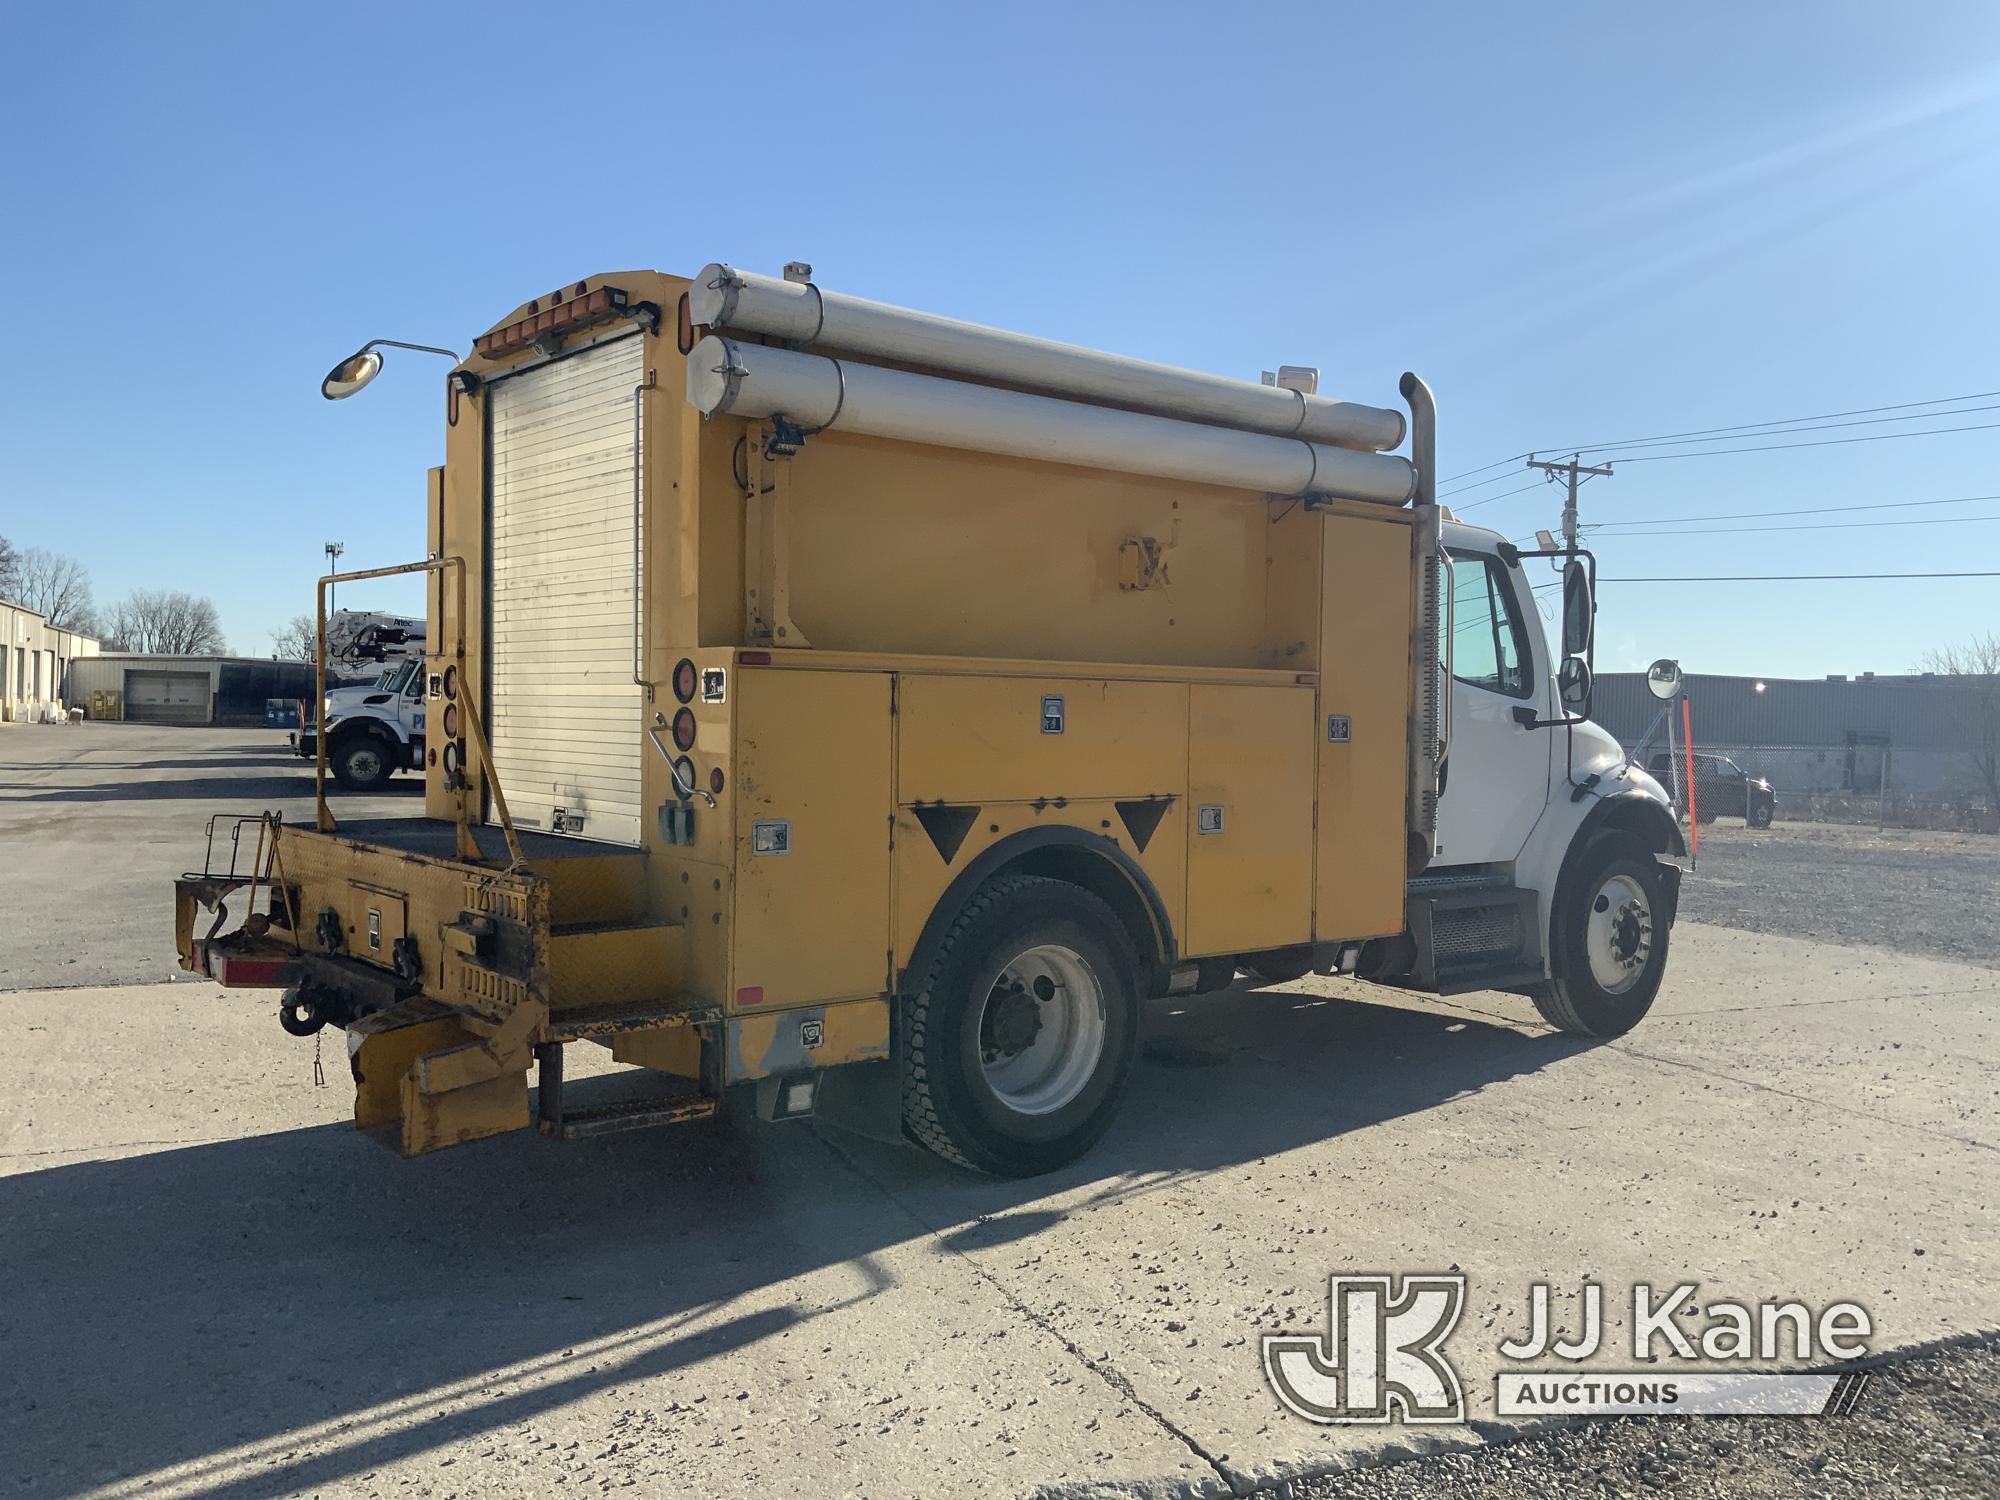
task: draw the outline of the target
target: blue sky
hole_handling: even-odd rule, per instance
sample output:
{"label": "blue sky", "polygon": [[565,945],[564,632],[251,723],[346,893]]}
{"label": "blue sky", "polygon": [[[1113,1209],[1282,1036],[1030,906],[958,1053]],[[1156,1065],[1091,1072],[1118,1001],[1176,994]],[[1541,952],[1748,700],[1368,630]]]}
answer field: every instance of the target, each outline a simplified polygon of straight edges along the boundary
{"label": "blue sky", "polygon": [[[687,271],[714,257],[769,270],[803,257],[835,288],[1175,363],[1250,376],[1281,361],[1319,364],[1324,392],[1389,405],[1401,370],[1419,370],[1439,393],[1445,475],[1530,449],[2000,390],[2000,9],[1983,3],[1380,6],[601,7],[181,5],[17,7],[8,28],[17,67],[0,102],[0,272],[13,336],[0,369],[0,535],[81,557],[104,601],[143,585],[210,593],[237,651],[267,652],[272,628],[308,609],[325,539],[344,539],[350,567],[420,555],[423,470],[442,454],[435,371],[402,355],[365,399],[331,406],[316,391],[327,365],[371,336],[456,346],[547,286],[632,265]],[[1677,655],[1692,669],[1788,675],[1907,670],[1925,648],[2000,626],[2000,579],[1605,588],[1599,667]],[[1632,465],[1584,490],[1586,522],[2000,494],[2000,429],[1949,436]],[[1598,540],[1604,575],[1904,571],[2000,566],[2000,522]],[[1465,512],[1516,536],[1555,521],[1556,493],[1533,490]],[[2000,516],[2000,501],[1827,519]]]}

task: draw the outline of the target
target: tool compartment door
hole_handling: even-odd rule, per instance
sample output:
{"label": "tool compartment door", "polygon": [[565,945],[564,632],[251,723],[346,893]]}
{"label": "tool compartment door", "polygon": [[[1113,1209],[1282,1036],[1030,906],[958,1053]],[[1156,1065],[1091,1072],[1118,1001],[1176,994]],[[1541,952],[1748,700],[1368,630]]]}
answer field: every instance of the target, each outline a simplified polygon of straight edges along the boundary
{"label": "tool compartment door", "polygon": [[635,334],[490,384],[490,693],[486,704],[495,764],[514,821],[528,827],[627,845],[640,842],[642,751],[641,690],[634,680],[636,602],[633,391],[643,378],[643,339]]}
{"label": "tool compartment door", "polygon": [[1182,949],[1188,957],[1258,951],[1312,940],[1314,700],[1311,688],[1195,685],[1190,692],[1187,915]]}
{"label": "tool compartment door", "polygon": [[885,994],[890,986],[891,677],[885,673],[752,669],[736,673],[735,865],[732,982],[738,1004],[765,1008]]}

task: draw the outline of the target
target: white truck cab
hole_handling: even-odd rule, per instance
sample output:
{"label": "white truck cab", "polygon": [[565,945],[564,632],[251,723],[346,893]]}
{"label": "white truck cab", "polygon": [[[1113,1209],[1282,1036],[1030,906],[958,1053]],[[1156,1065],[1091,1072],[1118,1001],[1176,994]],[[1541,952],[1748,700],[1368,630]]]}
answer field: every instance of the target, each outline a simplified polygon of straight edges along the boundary
{"label": "white truck cab", "polygon": [[[1449,686],[1433,853],[1408,885],[1408,933],[1361,955],[1359,973],[1448,995],[1484,988],[1530,994],[1547,1019],[1566,1030],[1595,1035],[1621,1034],[1643,1016],[1659,986],[1678,900],[1683,842],[1667,792],[1588,717],[1593,588],[1587,553],[1523,553],[1495,532],[1448,520],[1440,527],[1445,569],[1440,626],[1448,635]],[[1563,657],[1552,654],[1536,602],[1542,593],[1556,602]],[[1530,569],[1537,558],[1554,560],[1545,583]]]}
{"label": "white truck cab", "polygon": [[[383,673],[375,683],[329,690],[322,703],[319,722],[328,735],[328,767],[339,782],[350,789],[365,790],[378,786],[397,770],[421,770],[424,763],[426,701],[422,658],[410,656]],[[290,736],[295,753],[306,759],[316,758],[318,731],[306,726]]]}

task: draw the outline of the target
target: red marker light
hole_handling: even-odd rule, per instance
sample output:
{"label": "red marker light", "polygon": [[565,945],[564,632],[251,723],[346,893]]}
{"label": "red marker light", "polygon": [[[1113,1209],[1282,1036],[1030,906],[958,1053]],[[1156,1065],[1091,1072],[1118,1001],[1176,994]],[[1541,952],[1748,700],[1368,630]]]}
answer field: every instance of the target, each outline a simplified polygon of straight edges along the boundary
{"label": "red marker light", "polygon": [[772,659],[771,653],[764,651],[739,651],[737,655],[737,661],[739,665],[769,665]]}
{"label": "red marker light", "polygon": [[725,773],[719,765],[711,770],[709,781],[711,793],[719,795],[723,790],[725,783]]}
{"label": "red marker light", "polygon": [[736,1003],[740,1006],[751,1006],[763,1003],[764,997],[764,991],[762,986],[750,986],[739,988],[736,993]]}

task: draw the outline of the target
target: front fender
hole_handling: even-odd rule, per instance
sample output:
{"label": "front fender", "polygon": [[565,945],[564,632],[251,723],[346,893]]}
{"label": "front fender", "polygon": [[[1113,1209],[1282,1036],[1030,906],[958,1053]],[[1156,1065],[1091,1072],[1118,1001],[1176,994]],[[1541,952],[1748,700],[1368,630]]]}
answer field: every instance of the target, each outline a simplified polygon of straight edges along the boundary
{"label": "front fender", "polygon": [[1516,862],[1515,879],[1517,886],[1538,892],[1539,932],[1543,956],[1549,951],[1550,922],[1562,878],[1574,857],[1600,832],[1625,831],[1640,837],[1655,854],[1677,859],[1686,857],[1686,842],[1663,790],[1641,771],[1629,770],[1625,776],[1604,779],[1609,789],[1589,792],[1575,800],[1560,795],[1550,805]]}

